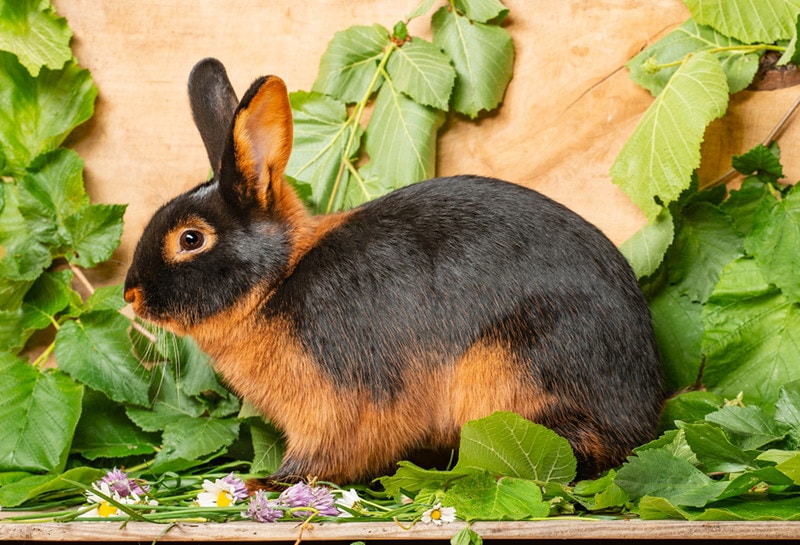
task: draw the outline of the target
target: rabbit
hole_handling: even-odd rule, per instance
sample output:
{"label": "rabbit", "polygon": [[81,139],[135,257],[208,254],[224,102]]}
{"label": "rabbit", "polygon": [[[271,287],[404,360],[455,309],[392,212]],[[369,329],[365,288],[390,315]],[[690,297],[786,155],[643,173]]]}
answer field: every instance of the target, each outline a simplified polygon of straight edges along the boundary
{"label": "rabbit", "polygon": [[498,179],[469,175],[435,178],[405,187],[348,211],[312,216],[284,177],[293,142],[292,114],[285,83],[275,75],[258,78],[239,102],[222,64],[213,58],[196,63],[189,78],[190,107],[211,163],[211,179],[169,201],[155,213],[136,246],[124,286],[124,297],[139,317],[191,337],[215,360],[215,369],[231,389],[250,401],[285,434],[286,448],[281,466],[262,483],[290,483],[309,476],[341,484],[359,482],[384,474],[415,451],[457,449],[463,424],[498,411],[512,411],[552,429],[570,442],[578,461],[578,475],[588,477],[621,464],[633,448],[653,438],[663,401],[661,369],[649,309],[628,262],[604,234],[569,209],[534,190]]}

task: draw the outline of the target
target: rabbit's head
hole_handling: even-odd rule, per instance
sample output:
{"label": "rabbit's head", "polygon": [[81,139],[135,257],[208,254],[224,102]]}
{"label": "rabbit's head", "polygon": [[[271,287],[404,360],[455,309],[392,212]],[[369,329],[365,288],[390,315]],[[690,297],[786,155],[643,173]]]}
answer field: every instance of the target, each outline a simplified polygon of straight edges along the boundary
{"label": "rabbit's head", "polygon": [[292,145],[292,116],[285,85],[278,77],[268,76],[255,81],[239,103],[222,64],[213,59],[205,59],[196,65],[189,78],[189,93],[193,116],[206,148],[213,169],[213,178],[167,203],[157,211],[145,229],[136,249],[125,283],[125,298],[142,318],[186,332],[205,319],[236,304],[257,286],[268,289],[282,279],[290,265],[299,225],[307,218],[303,205],[283,177]]}

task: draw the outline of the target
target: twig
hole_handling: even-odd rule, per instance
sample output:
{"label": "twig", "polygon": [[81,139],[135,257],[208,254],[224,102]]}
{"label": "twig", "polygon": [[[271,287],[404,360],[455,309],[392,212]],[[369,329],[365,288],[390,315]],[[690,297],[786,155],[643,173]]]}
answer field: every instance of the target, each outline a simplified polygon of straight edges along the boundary
{"label": "twig", "polygon": [[[764,146],[768,146],[776,140],[778,135],[786,126],[792,116],[800,106],[800,96],[799,94],[793,103],[763,141],[762,143]],[[701,188],[704,189],[718,185],[723,183],[737,172],[733,167],[716,179]]]}

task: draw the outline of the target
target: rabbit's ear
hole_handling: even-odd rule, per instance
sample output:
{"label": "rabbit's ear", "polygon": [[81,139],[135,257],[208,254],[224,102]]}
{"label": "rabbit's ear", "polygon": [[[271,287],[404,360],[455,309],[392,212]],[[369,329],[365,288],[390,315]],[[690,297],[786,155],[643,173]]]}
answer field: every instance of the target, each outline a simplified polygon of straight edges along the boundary
{"label": "rabbit's ear", "polygon": [[254,205],[267,210],[283,199],[287,186],[282,178],[291,153],[293,132],[291,108],[285,83],[277,76],[266,76],[255,81],[243,98],[234,119],[230,147],[226,149],[220,181],[223,192],[231,190],[239,203],[247,207]]}
{"label": "rabbit's ear", "polygon": [[229,80],[225,69],[222,63],[216,59],[208,58],[198,62],[191,71],[188,82],[188,92],[194,121],[199,131],[207,152],[215,177],[219,175],[222,157],[232,121],[238,102],[235,92]]}

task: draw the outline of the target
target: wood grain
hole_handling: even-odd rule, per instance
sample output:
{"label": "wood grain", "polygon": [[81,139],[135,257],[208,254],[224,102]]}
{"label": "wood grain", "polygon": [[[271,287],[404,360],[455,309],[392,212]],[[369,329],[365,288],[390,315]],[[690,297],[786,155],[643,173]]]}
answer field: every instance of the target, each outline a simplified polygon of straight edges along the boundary
{"label": "wood grain", "polygon": [[[664,539],[719,540],[787,540],[800,538],[800,522],[741,522],[735,521],[705,522],[619,520],[611,521],[585,520],[544,520],[525,522],[476,522],[471,527],[485,539],[525,539],[660,540]],[[183,541],[231,541],[246,542],[294,541],[300,536],[300,524],[290,522],[265,524],[251,522],[211,523],[182,523],[168,529],[167,525],[131,521],[123,529],[118,522],[85,522],[30,524],[0,523],[0,540],[41,541],[136,541],[149,542],[156,539],[160,542]],[[303,541],[354,540],[448,540],[466,525],[463,521],[439,526],[418,523],[408,530],[394,523],[328,523],[312,524],[302,532]]]}

